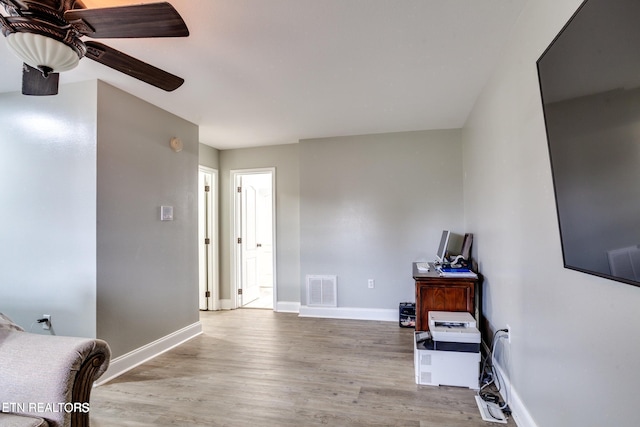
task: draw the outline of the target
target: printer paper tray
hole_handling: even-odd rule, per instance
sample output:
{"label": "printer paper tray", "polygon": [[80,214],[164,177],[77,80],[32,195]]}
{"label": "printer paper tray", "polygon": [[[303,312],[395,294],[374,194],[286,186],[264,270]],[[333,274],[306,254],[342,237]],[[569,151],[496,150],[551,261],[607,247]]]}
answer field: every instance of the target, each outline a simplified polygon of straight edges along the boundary
{"label": "printer paper tray", "polygon": [[480,352],[480,343],[463,343],[459,342],[437,341],[431,339],[427,339],[421,341],[417,343],[417,348],[424,350],[451,351],[455,352],[478,353]]}
{"label": "printer paper tray", "polygon": [[434,341],[434,350],[443,351],[452,351],[461,352],[476,353],[480,352],[480,343],[468,343],[456,342],[438,341]]}

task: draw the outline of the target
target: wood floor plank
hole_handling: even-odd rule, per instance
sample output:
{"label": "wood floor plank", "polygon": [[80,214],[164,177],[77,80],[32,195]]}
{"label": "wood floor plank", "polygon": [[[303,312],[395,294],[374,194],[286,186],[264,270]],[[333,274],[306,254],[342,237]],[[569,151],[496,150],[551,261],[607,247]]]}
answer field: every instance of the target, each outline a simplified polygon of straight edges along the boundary
{"label": "wood floor plank", "polygon": [[[128,426],[133,427],[162,426],[336,426],[479,427],[488,425],[481,418],[474,400],[475,392],[464,388],[419,386],[415,384],[413,361],[413,330],[399,328],[397,323],[309,318],[301,318],[296,315],[255,309],[202,313],[203,334],[99,387],[92,392],[91,422],[94,427]],[[516,426],[512,419],[507,426]]]}

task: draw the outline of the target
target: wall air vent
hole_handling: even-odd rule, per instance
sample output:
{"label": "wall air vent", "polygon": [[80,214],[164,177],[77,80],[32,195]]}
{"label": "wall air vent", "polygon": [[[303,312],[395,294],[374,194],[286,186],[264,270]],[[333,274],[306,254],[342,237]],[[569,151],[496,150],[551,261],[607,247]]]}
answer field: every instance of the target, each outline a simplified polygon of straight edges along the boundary
{"label": "wall air vent", "polygon": [[306,275],[307,297],[307,305],[310,306],[337,307],[337,276],[333,275]]}

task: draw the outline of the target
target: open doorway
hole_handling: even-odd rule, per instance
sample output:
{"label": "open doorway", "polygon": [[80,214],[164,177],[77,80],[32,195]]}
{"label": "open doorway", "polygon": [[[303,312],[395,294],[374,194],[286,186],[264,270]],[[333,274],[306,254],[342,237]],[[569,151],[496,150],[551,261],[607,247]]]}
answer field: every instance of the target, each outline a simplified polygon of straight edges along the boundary
{"label": "open doorway", "polygon": [[235,194],[234,209],[234,265],[232,269],[234,273],[234,289],[236,297],[236,307],[274,309],[276,300],[275,271],[275,171],[274,167],[264,169],[240,170],[231,171]]}
{"label": "open doorway", "polygon": [[218,243],[217,215],[218,183],[217,170],[200,166],[198,181],[198,236],[199,258],[199,310],[219,310],[218,304],[219,300],[218,291]]}

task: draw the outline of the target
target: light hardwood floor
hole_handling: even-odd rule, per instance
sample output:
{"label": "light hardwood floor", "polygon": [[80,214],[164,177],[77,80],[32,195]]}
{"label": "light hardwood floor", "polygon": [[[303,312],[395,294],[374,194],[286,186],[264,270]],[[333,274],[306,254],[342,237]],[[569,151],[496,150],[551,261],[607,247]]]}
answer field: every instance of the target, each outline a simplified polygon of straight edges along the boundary
{"label": "light hardwood floor", "polygon": [[[398,328],[398,323],[308,318],[300,318],[296,314],[278,313],[269,310],[241,309],[242,310],[200,313],[204,334],[164,354],[93,390],[91,401],[91,422],[93,427],[130,426],[363,426],[467,427],[499,425],[482,421],[474,399],[475,392],[465,388],[419,386],[415,384],[413,361],[412,329]],[[516,426],[512,419],[507,426]]]}

